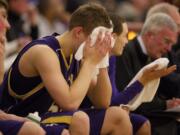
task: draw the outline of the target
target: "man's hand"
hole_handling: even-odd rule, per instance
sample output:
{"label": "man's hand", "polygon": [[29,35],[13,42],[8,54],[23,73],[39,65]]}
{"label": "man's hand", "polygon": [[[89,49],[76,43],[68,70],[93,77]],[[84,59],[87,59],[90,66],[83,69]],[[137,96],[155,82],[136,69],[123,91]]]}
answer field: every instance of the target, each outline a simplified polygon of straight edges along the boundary
{"label": "man's hand", "polygon": [[91,45],[91,39],[89,38],[86,42],[83,52],[84,54],[84,60],[87,60],[91,62],[92,64],[97,65],[105,56],[112,48],[111,45],[111,35],[106,32],[104,37],[102,39],[102,32],[99,32],[98,36],[94,45]]}
{"label": "man's hand", "polygon": [[167,68],[158,69],[157,71],[157,69],[158,65],[155,65],[149,68],[146,68],[143,73],[143,74],[139,79],[140,82],[144,85],[148,82],[149,82],[155,79],[160,78],[169,74],[176,70],[176,65],[171,66]]}

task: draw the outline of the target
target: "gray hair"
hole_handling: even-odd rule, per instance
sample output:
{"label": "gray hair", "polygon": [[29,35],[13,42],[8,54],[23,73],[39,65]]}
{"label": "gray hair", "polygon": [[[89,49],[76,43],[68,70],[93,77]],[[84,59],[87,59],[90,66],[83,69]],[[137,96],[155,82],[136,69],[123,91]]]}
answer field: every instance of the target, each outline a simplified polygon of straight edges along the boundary
{"label": "gray hair", "polygon": [[164,13],[169,15],[172,14],[171,10],[174,9],[178,11],[178,8],[175,6],[171,4],[165,2],[161,2],[163,3],[160,3],[156,5],[155,5],[149,9],[146,17],[147,18],[152,15],[156,13]]}
{"label": "gray hair", "polygon": [[166,27],[174,31],[175,32],[179,31],[178,30],[178,28],[176,24],[172,18],[168,15],[164,13],[157,13],[155,14],[154,14],[147,18],[144,24],[142,29],[141,34],[142,35],[148,32],[158,31]]}

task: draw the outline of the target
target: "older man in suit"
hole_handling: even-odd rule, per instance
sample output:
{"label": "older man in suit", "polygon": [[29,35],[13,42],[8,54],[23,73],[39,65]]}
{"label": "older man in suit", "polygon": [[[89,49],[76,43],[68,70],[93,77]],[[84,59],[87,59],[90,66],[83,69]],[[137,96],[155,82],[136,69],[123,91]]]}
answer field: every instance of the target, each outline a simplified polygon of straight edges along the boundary
{"label": "older man in suit", "polygon": [[[122,56],[116,58],[116,84],[119,90],[123,90],[127,85],[130,81],[142,67],[156,59],[166,55],[170,50],[171,52],[172,45],[176,43],[177,39],[178,32],[178,28],[176,24],[172,18],[166,14],[164,14],[164,17],[160,18],[156,18],[152,19],[153,15],[147,18],[145,23],[144,24],[140,34],[126,45]],[[138,113],[142,114],[146,116],[150,119],[153,128],[156,127],[157,121],[154,122],[154,119],[157,119],[156,114],[152,112],[157,111],[168,109],[166,108],[172,108],[177,106],[180,105],[180,99],[172,99],[166,100],[161,97],[157,94],[153,100],[152,102],[143,104],[135,111]],[[168,84],[168,83],[165,85],[171,85],[171,87],[174,87],[173,83]],[[162,123],[168,123],[168,119],[167,117],[167,121]],[[158,116],[160,119],[162,115]],[[157,128],[156,133],[159,132]],[[166,131],[165,134],[169,134]],[[160,13],[155,13],[158,14]],[[156,115],[155,117],[153,116]]]}

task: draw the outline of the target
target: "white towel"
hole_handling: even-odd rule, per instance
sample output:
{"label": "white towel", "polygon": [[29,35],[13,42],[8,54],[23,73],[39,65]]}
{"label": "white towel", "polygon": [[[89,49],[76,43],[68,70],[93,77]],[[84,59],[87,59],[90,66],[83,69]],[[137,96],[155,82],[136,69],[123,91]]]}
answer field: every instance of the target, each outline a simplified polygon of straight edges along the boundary
{"label": "white towel", "polygon": [[[95,28],[92,32],[90,36],[91,40],[91,45],[95,45],[94,44],[97,38],[99,32],[101,31],[102,33],[102,38],[104,37],[106,32],[112,33],[113,29],[112,28],[108,29],[108,28],[101,26],[99,26]],[[99,72],[99,68],[104,68],[109,66],[109,55],[107,52],[107,54],[97,66],[96,70],[97,68],[97,70],[95,74],[97,75]],[[85,43],[86,42],[83,42],[78,49],[75,55],[75,59],[79,61],[80,60],[83,58],[83,50]],[[115,46],[114,45],[114,43],[115,41],[113,37],[111,39],[111,47]]]}
{"label": "white towel", "polygon": [[[154,97],[159,85],[160,79],[160,78],[153,80],[147,83],[144,87],[142,91],[129,102],[127,106],[133,111],[134,110],[140,105],[144,102],[151,102]],[[128,85],[128,86],[132,84],[134,82],[141,76],[142,76],[142,72],[146,69],[151,67],[155,65],[156,64],[158,64],[157,70],[160,69],[164,68],[168,66],[169,60],[166,58],[160,58],[142,68],[136,75]]]}

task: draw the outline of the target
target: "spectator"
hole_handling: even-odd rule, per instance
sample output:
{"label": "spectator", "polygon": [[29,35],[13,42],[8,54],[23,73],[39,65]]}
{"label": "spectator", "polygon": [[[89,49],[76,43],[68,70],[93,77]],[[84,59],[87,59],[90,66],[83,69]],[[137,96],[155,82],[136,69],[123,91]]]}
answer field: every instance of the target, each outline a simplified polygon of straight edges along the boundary
{"label": "spectator", "polygon": [[180,35],[180,15],[177,7],[168,3],[162,2],[164,3],[160,3],[156,5],[155,5],[149,9],[147,16],[147,18],[152,15],[156,13],[164,13],[170,16],[176,23],[178,27],[178,41],[175,46],[174,44],[172,47],[172,50],[168,52],[166,54],[170,61],[170,65],[176,64],[177,66],[177,71],[171,74],[166,77],[163,77],[161,80],[160,85],[158,89],[158,92],[163,98],[170,99],[174,97],[180,97],[180,87],[179,83],[180,79],[180,62],[178,58],[177,50],[179,46],[178,44]]}
{"label": "spectator", "polygon": [[[55,32],[61,34],[67,30],[67,27],[69,20],[70,15],[65,11],[63,3],[58,0],[39,0],[39,2],[37,6],[40,14],[39,13],[38,26],[38,37],[43,37],[47,35],[49,35]],[[63,20],[62,17],[64,18],[65,15],[67,19]]]}

